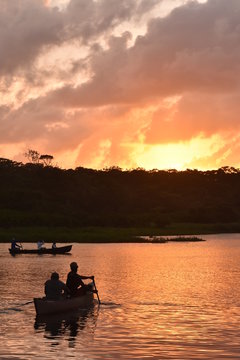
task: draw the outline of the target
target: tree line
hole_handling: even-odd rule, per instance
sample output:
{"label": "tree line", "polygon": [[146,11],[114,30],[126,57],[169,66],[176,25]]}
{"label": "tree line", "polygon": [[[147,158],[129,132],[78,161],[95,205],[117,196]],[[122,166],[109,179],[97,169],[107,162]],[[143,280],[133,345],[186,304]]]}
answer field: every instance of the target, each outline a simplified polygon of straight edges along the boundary
{"label": "tree line", "polygon": [[207,224],[216,223],[240,223],[240,196],[239,192],[240,178],[240,170],[232,167],[223,167],[217,170],[201,171],[188,169],[184,171],[170,170],[157,170],[147,171],[141,168],[128,170],[124,170],[114,167],[98,170],[79,167],[75,169],[62,169],[40,161],[25,163],[17,162],[0,157],[0,227],[23,226],[55,226],[78,227],[90,226],[123,227],[164,227],[172,223],[203,223]]}

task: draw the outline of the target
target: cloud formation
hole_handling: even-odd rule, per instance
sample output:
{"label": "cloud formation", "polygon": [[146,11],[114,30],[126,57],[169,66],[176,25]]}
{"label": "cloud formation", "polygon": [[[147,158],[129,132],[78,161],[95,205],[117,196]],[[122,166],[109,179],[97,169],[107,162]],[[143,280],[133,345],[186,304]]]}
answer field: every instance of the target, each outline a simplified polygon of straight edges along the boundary
{"label": "cloud formation", "polygon": [[57,7],[46,6],[46,2],[39,0],[24,0],[18,1],[0,0],[0,51],[1,55],[0,62],[0,69],[1,73],[8,73],[20,68],[27,68],[31,62],[35,60],[38,55],[48,47],[55,46],[60,46],[68,41],[76,40],[82,43],[87,43],[92,39],[97,39],[105,33],[109,32],[122,22],[129,20],[137,13],[140,17],[143,12],[152,8],[157,1],[149,0],[146,5],[146,0],[139,1],[131,0],[102,0],[98,1],[90,0],[71,0],[64,9],[61,10]]}
{"label": "cloud formation", "polygon": [[[53,151],[60,159],[67,152],[70,167],[80,165],[98,167],[115,165],[124,166],[141,166],[141,155],[137,163],[134,154],[145,144],[153,147],[170,144],[183,144],[187,148],[189,142],[201,138],[210,143],[214,137],[222,140],[201,163],[201,153],[193,154],[191,164],[194,168],[194,162],[203,167],[216,167],[224,165],[238,166],[239,147],[231,145],[231,137],[239,134],[240,36],[240,4],[238,0],[209,0],[203,3],[196,1],[179,2],[179,6],[164,16],[153,11],[168,5],[169,1],[145,0],[71,0],[62,7],[53,7],[41,1],[23,0],[16,2],[0,0],[0,54],[0,92],[8,96],[0,109],[0,144],[20,143],[30,147],[39,146],[43,152]],[[230,149],[227,157],[221,155],[226,147]],[[149,159],[149,166],[156,167],[153,160]],[[11,85],[11,91],[7,92],[8,81]],[[187,164],[182,158],[182,167]],[[142,31],[143,25],[147,31]]]}

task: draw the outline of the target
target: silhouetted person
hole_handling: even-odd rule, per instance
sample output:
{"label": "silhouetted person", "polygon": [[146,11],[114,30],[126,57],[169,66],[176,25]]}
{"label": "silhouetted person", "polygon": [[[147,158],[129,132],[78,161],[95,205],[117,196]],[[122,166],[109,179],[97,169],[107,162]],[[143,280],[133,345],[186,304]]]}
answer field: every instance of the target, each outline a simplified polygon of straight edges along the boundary
{"label": "silhouetted person", "polygon": [[11,249],[13,250],[22,248],[22,246],[18,244],[17,243],[14,237],[11,242]]}
{"label": "silhouetted person", "polygon": [[66,293],[70,293],[69,289],[68,288],[63,282],[59,280],[59,274],[55,272],[54,271],[51,275],[51,279],[47,280],[45,283],[45,294],[47,299],[50,300],[60,300],[64,292]]}
{"label": "silhouetted person", "polygon": [[66,284],[70,292],[71,297],[75,297],[85,295],[86,293],[89,289],[88,285],[84,284],[85,283],[81,280],[88,279],[94,280],[94,276],[83,276],[78,274],[77,272],[78,266],[76,262],[72,262],[70,265],[71,271],[68,273],[67,280]]}
{"label": "silhouetted person", "polygon": [[56,242],[53,242],[52,245],[52,249],[56,249],[57,245],[56,247]]}

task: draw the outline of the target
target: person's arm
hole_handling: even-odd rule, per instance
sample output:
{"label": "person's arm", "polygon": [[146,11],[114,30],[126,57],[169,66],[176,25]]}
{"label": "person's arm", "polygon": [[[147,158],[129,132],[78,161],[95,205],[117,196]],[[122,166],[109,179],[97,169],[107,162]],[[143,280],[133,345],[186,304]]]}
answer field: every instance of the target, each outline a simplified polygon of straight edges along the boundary
{"label": "person's arm", "polygon": [[80,286],[84,287],[88,286],[82,281],[86,279],[91,279],[94,277],[85,276],[77,274],[76,273],[77,279],[77,284],[78,288]]}

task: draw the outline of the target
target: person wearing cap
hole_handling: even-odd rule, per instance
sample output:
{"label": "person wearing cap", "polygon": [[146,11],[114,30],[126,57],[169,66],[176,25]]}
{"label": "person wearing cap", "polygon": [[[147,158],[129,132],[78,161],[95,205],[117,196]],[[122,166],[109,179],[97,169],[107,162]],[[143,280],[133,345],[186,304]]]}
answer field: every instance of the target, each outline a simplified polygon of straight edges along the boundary
{"label": "person wearing cap", "polygon": [[75,297],[84,295],[87,291],[88,289],[88,285],[84,284],[83,280],[85,279],[89,279],[94,280],[94,276],[85,276],[77,274],[78,266],[76,262],[72,262],[70,265],[70,267],[71,271],[68,274],[66,284],[68,288],[70,291],[70,295],[71,297]]}
{"label": "person wearing cap", "polygon": [[45,294],[47,299],[50,300],[60,300],[63,295],[64,291],[66,293],[70,293],[69,289],[68,288],[63,282],[59,280],[59,275],[57,272],[53,272],[51,275],[51,279],[47,280],[45,283]]}

